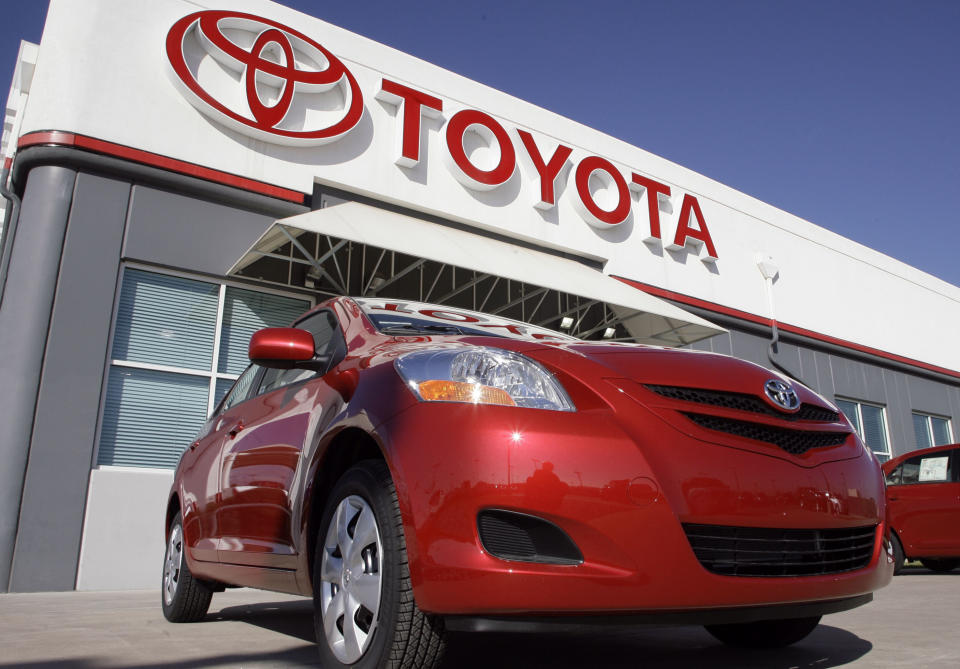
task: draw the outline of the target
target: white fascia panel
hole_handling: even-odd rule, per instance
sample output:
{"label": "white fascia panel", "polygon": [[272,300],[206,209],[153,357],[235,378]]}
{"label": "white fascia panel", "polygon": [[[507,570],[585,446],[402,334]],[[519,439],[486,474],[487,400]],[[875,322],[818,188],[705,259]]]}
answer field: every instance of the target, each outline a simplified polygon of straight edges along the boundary
{"label": "white fascia panel", "polygon": [[[960,289],[893,259],[624,142],[400,52],[275,3],[252,0],[231,3],[229,7],[290,25],[327,47],[353,71],[365,98],[365,114],[359,125],[340,141],[311,149],[281,146],[251,139],[202,116],[179,92],[169,76],[163,42],[175,20],[218,3],[159,0],[149,3],[124,0],[52,0],[22,131],[58,129],[84,134],[310,194],[316,182],[544,246],[607,262],[604,271],[763,318],[770,316],[765,283],[756,266],[756,255],[772,256],[782,271],[773,288],[777,315],[780,321],[826,335],[960,372],[960,349],[932,345],[917,334],[917,324],[933,321],[945,332],[960,330]],[[630,218],[612,230],[598,230],[586,223],[572,204],[572,178],[561,184],[557,205],[546,211],[533,206],[529,193],[534,178],[522,162],[510,183],[483,193],[464,187],[445,165],[446,147],[441,122],[425,119],[426,141],[419,164],[407,168],[396,165],[397,108],[375,98],[385,77],[443,99],[445,120],[464,108],[488,112],[506,128],[519,155],[523,151],[515,130],[528,130],[547,153],[560,142],[572,148],[572,166],[591,154],[605,158],[626,175],[635,172],[671,186],[672,213],[664,213],[663,244],[647,244],[646,200],[636,193]],[[716,263],[702,263],[694,249],[670,250],[683,195],[697,197],[720,257]]]}

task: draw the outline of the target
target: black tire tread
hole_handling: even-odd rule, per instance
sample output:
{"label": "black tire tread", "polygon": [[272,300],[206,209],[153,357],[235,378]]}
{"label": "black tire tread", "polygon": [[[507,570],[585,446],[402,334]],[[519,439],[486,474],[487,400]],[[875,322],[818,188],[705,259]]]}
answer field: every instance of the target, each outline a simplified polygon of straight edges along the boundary
{"label": "black tire tread", "polygon": [[[164,614],[167,620],[174,623],[186,623],[197,622],[205,618],[211,602],[213,593],[212,589],[203,582],[193,577],[188,566],[184,555],[180,573],[180,577],[175,596],[171,605],[167,607],[163,598],[162,581],[161,585],[161,602]],[[171,523],[171,529],[178,524],[182,525],[181,516],[179,512]]]}
{"label": "black tire tread", "polygon": [[[397,583],[397,599],[396,618],[391,637],[385,638],[386,648],[381,665],[369,652],[353,666],[358,667],[376,666],[388,669],[431,669],[440,664],[445,648],[445,632],[442,618],[423,613],[417,606],[413,595],[401,515],[396,491],[389,470],[384,462],[377,460],[365,460],[358,463],[343,475],[341,483],[350,477],[360,476],[367,479],[366,484],[384,493],[386,505],[389,511],[380,528],[381,538],[386,544],[386,537],[390,535],[392,545],[399,549],[385,552],[384,559],[392,559]],[[322,626],[317,608],[317,641],[321,646],[327,642],[322,636]],[[340,495],[338,483],[327,504],[334,503]],[[317,538],[319,546],[326,528],[321,527]],[[318,547],[316,560],[320,560],[321,549]],[[324,648],[321,652],[321,660],[328,651]],[[318,561],[314,567],[316,575],[319,566]]]}
{"label": "black tire tread", "polygon": [[357,465],[367,468],[378,484],[389,495],[393,511],[391,528],[404,550],[396,556],[399,576],[399,606],[397,623],[389,661],[386,666],[390,669],[427,669],[438,665],[445,649],[445,637],[442,619],[425,614],[419,610],[414,599],[410,576],[401,516],[396,490],[386,464],[381,461],[365,461]]}
{"label": "black tire tread", "polygon": [[904,568],[906,560],[905,554],[899,539],[895,533],[891,532],[890,539],[893,548],[894,570],[894,575],[899,575]]}

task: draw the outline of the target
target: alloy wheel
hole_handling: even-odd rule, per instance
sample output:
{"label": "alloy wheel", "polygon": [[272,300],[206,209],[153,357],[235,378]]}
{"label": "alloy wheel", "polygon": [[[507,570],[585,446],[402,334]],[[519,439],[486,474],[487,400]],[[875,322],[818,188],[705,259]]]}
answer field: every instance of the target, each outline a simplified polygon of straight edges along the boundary
{"label": "alloy wheel", "polygon": [[374,511],[361,496],[351,495],[340,501],[330,521],[323,547],[321,570],[321,598],[320,605],[324,631],[328,645],[336,658],[345,664],[351,664],[360,659],[368,648],[377,626],[381,599],[381,568],[382,545]]}
{"label": "alloy wheel", "polygon": [[183,539],[181,526],[177,524],[172,527],[166,553],[163,581],[163,594],[165,603],[169,606],[174,600],[179,582],[183,556]]}

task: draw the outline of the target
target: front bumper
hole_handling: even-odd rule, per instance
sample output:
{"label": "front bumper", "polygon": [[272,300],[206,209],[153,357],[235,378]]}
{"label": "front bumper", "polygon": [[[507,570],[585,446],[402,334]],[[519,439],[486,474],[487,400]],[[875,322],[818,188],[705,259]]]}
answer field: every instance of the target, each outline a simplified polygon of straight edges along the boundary
{"label": "front bumper", "polygon": [[[397,487],[405,531],[414,593],[420,608],[431,613],[471,616],[642,614],[670,615],[723,609],[729,612],[758,607],[853,601],[889,583],[893,569],[883,547],[883,490],[876,463],[866,455],[806,469],[779,457],[767,457],[694,439],[638,408],[626,422],[605,408],[568,413],[473,405],[420,403],[398,414],[378,428]],[[724,577],[707,571],[695,557],[680,523],[819,529],[876,526],[873,551],[866,568],[836,574],[796,577]],[[484,551],[477,532],[477,514],[483,509],[505,509],[533,515],[558,525],[576,544],[585,558],[580,565],[557,565],[501,560]]]}

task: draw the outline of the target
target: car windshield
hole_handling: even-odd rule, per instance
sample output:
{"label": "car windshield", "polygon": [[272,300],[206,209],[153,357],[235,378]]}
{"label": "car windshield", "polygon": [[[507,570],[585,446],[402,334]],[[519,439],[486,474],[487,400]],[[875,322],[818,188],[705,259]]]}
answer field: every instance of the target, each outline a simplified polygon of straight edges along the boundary
{"label": "car windshield", "polygon": [[560,341],[578,341],[567,335],[526,323],[487,314],[439,305],[397,300],[377,300],[362,298],[354,298],[378,329],[385,334],[409,335],[413,334],[490,336]]}

